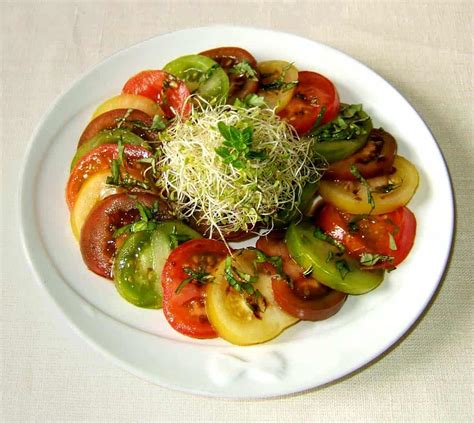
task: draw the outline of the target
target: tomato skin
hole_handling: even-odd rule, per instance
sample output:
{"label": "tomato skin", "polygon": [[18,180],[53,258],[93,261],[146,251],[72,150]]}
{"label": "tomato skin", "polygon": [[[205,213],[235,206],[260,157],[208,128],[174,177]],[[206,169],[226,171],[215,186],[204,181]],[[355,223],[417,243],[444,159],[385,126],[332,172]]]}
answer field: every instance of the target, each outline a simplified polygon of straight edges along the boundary
{"label": "tomato skin", "polygon": [[98,116],[91,121],[84,130],[78,142],[78,148],[80,146],[103,130],[116,128],[120,119],[125,118],[120,128],[128,129],[145,140],[155,140],[155,135],[152,131],[148,131],[135,126],[130,122],[135,121],[139,121],[146,126],[150,127],[152,123],[152,118],[144,112],[133,108],[129,114],[128,109],[113,109]]}
{"label": "tomato skin", "polygon": [[159,204],[160,218],[165,219],[169,218],[168,206],[155,195],[148,193],[135,193],[133,195],[122,193],[110,196],[101,201],[96,204],[89,214],[81,230],[80,245],[82,256],[88,268],[95,273],[108,279],[112,278],[112,263],[114,255],[116,251],[116,240],[112,237],[115,230],[123,226],[134,222],[140,219],[140,215],[136,206],[138,201],[150,209],[157,200]]}
{"label": "tomato skin", "polygon": [[397,151],[397,144],[395,138],[390,134],[382,129],[372,129],[364,147],[345,159],[332,163],[324,174],[322,179],[333,180],[358,180],[350,171],[352,164],[356,167],[364,178],[371,178],[378,175],[390,173],[392,169],[393,164]]}
{"label": "tomato skin", "polygon": [[[103,170],[110,168],[112,160],[118,158],[118,148],[117,144],[104,144],[91,151],[80,159],[72,170],[66,188],[66,200],[70,211],[73,207],[80,189],[82,185],[89,176]],[[142,166],[137,160],[153,156],[150,151],[140,146],[124,145],[124,156],[126,161],[125,168],[132,169]]]}
{"label": "tomato skin", "polygon": [[123,93],[141,95],[150,99],[158,103],[167,118],[173,118],[175,115],[173,109],[183,116],[187,116],[190,112],[191,107],[187,100],[190,94],[189,90],[184,83],[172,75],[162,70],[145,70],[131,77],[125,84],[122,90]]}
{"label": "tomato skin", "polygon": [[277,114],[283,119],[290,123],[300,135],[304,134],[310,130],[316,122],[324,106],[326,109],[321,120],[320,124],[324,124],[334,119],[338,114],[340,105],[339,96],[333,83],[324,76],[314,72],[306,71],[302,71],[298,73],[298,85],[289,104],[281,111]]}
{"label": "tomato skin", "polygon": [[[390,213],[384,214],[367,216],[359,219],[359,216],[340,211],[330,204],[326,204],[322,209],[317,219],[317,224],[329,235],[344,244],[349,254],[358,258],[364,253],[378,254],[393,257],[393,261],[379,262],[369,268],[390,269],[400,264],[408,255],[414,243],[416,232],[416,219],[413,213],[406,207],[401,207]],[[358,227],[356,232],[350,230],[349,223],[352,219]],[[390,235],[392,236],[396,249],[392,249],[390,245]]]}
{"label": "tomato skin", "polygon": [[284,233],[274,232],[265,237],[260,237],[256,244],[257,248],[270,256],[281,256],[283,265],[283,272],[292,280],[293,286],[292,288],[287,281],[275,274],[276,270],[274,267],[265,263],[265,267],[272,275],[272,287],[275,300],[282,309],[291,315],[303,320],[316,321],[327,319],[339,311],[348,295],[331,289],[321,284],[311,277],[304,275],[304,269],[295,262],[291,257],[284,240]]}
{"label": "tomato skin", "polygon": [[258,85],[258,80],[253,80],[241,75],[236,74],[231,72],[231,69],[237,64],[246,61],[252,68],[256,69],[257,63],[255,58],[248,51],[238,47],[221,47],[198,53],[201,55],[209,57],[219,64],[226,73],[229,78],[230,87],[227,101],[229,104],[233,104],[236,98],[243,99],[248,95],[257,92],[259,84]]}
{"label": "tomato skin", "polygon": [[183,243],[171,252],[164,266],[161,278],[163,290],[163,309],[165,316],[172,327],[179,332],[190,337],[203,339],[217,337],[217,333],[209,322],[205,309],[206,286],[193,281],[184,286],[177,294],[176,291],[180,284],[190,276],[183,269],[189,268],[195,271],[204,271],[210,274],[229,253],[226,245],[222,242],[210,239],[195,239]]}

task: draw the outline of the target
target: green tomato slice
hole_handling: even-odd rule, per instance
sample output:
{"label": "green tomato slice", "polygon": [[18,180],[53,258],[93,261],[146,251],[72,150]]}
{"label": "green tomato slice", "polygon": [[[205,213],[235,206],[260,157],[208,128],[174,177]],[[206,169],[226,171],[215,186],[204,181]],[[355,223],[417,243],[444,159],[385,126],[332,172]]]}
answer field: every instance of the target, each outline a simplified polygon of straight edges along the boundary
{"label": "green tomato slice", "polygon": [[104,144],[117,144],[121,140],[124,145],[140,145],[145,147],[149,147],[149,144],[137,135],[125,129],[115,129],[111,130],[106,130],[102,131],[83,144],[78,148],[74,157],[71,163],[71,171],[76,164],[82,157],[95,148]]}
{"label": "green tomato slice", "polygon": [[328,123],[313,130],[310,136],[315,139],[314,149],[330,163],[345,159],[363,147],[366,143],[370,132],[373,127],[372,120],[362,109],[362,105],[355,105],[341,104],[340,113],[335,119]]}
{"label": "green tomato slice", "polygon": [[286,233],[286,241],[291,257],[301,266],[305,269],[311,270],[312,277],[321,283],[335,290],[349,294],[356,295],[366,293],[376,288],[383,281],[384,271],[380,269],[376,270],[361,270],[357,261],[350,257],[346,253],[342,254],[337,247],[314,236],[315,227],[306,221],[299,224],[291,224]]}
{"label": "green tomato slice", "polygon": [[225,102],[229,91],[229,78],[223,69],[213,60],[208,57],[199,55],[187,55],[176,59],[168,63],[163,70],[176,76],[184,81],[191,93],[196,93],[211,103],[211,104]]}
{"label": "green tomato slice", "polygon": [[116,288],[122,297],[129,302],[139,307],[148,308],[162,308],[162,295],[161,274],[165,263],[172,249],[181,243],[194,238],[201,238],[200,234],[179,221],[160,222],[154,231],[142,231],[130,234],[117,253],[114,264],[114,280]]}

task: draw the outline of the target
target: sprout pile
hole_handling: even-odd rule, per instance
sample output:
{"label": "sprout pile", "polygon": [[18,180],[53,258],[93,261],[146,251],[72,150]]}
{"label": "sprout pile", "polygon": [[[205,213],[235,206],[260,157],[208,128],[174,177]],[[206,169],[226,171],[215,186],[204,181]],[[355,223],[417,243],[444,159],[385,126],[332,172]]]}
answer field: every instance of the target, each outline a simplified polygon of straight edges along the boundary
{"label": "sprout pile", "polygon": [[161,135],[161,153],[157,163],[160,175],[157,183],[173,206],[178,218],[195,222],[208,228],[208,235],[212,236],[215,230],[221,237],[237,231],[254,231],[261,228],[272,230],[285,211],[289,214],[297,209],[304,185],[319,181],[325,164],[315,155],[311,139],[299,138],[292,127],[267,108],[252,107],[248,108],[225,105],[212,106],[199,99],[188,119],[179,119]]}

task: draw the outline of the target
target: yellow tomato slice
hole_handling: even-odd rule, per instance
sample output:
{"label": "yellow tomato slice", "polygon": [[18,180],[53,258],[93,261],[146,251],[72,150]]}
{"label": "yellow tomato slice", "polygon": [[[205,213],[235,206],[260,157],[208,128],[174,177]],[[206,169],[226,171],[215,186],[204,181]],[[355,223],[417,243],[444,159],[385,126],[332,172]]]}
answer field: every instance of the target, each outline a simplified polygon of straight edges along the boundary
{"label": "yellow tomato slice", "polygon": [[116,188],[108,188],[106,184],[107,177],[111,175],[110,169],[106,169],[90,176],[84,183],[79,191],[77,199],[71,212],[71,216],[70,221],[72,230],[75,237],[79,242],[82,227],[91,210],[98,201],[117,192]]}
{"label": "yellow tomato slice", "polygon": [[255,313],[249,306],[241,293],[230,287],[225,275],[225,260],[217,269],[213,282],[207,286],[206,308],[207,316],[212,325],[222,338],[234,344],[241,345],[250,345],[265,342],[277,336],[286,328],[296,323],[298,319],[284,312],[277,304],[273,295],[271,277],[265,274],[255,274],[253,263],[255,259],[255,253],[249,250],[241,250],[233,253],[233,266],[240,271],[259,278],[251,285],[261,293],[266,308],[263,312]]}
{"label": "yellow tomato slice", "polygon": [[276,88],[262,89],[259,91],[258,95],[264,97],[266,103],[271,109],[276,108],[276,112],[278,112],[285,108],[293,96],[296,87],[293,83],[298,81],[298,71],[295,66],[288,62],[279,60],[273,60],[258,63],[257,67],[261,77],[262,84],[271,87],[272,83]]}
{"label": "yellow tomato slice", "polygon": [[400,156],[396,156],[393,165],[395,170],[392,174],[375,177],[367,180],[375,206],[373,209],[369,203],[367,186],[358,181],[321,181],[320,186],[320,193],[321,197],[341,210],[354,214],[383,214],[391,212],[402,206],[406,205],[413,196],[418,186],[419,180],[419,175],[415,166],[408,160]]}
{"label": "yellow tomato slice", "polygon": [[105,101],[96,109],[92,116],[93,119],[102,114],[111,110],[120,109],[135,109],[143,111],[152,117],[157,114],[163,116],[164,114],[160,107],[155,102],[148,98],[140,95],[130,94],[120,94]]}

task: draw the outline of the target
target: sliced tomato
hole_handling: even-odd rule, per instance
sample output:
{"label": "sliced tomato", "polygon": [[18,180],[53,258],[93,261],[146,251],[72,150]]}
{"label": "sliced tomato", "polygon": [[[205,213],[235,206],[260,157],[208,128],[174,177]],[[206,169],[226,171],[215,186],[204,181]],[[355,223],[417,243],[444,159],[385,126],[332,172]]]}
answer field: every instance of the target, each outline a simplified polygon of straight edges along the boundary
{"label": "sliced tomato", "polygon": [[149,130],[153,122],[151,117],[143,111],[134,109],[125,109],[121,108],[108,111],[98,116],[90,122],[84,130],[78,142],[78,147],[80,146],[104,130],[121,128],[130,130],[137,135],[146,140],[154,140],[156,135],[153,131]]}
{"label": "sliced tomato", "polygon": [[[277,256],[282,258],[282,270],[291,280],[291,284],[276,273],[274,266],[270,266],[269,270],[272,275],[272,287],[275,299],[279,306],[288,313],[300,319],[305,320],[317,321],[325,319],[335,314],[342,306],[347,298],[347,294],[341,293],[323,285],[309,275],[305,275],[305,270],[291,258],[284,239],[284,233],[273,232],[267,236],[259,238],[255,246],[269,256]],[[266,267],[268,270],[268,263]]]}
{"label": "sliced tomato", "polygon": [[330,204],[326,204],[322,209],[317,219],[317,223],[328,235],[344,244],[350,254],[360,260],[368,268],[392,268],[400,264],[408,255],[413,245],[416,232],[416,219],[413,213],[406,207],[401,207],[390,213],[375,215],[355,215],[342,212]]}
{"label": "sliced tomato", "polygon": [[89,214],[81,230],[80,242],[80,246],[83,259],[89,269],[101,276],[111,279],[113,260],[117,247],[115,238],[113,236],[114,232],[121,227],[134,222],[140,219],[140,214],[136,204],[140,203],[148,208],[152,208],[157,201],[158,204],[159,215],[154,217],[160,220],[170,219],[169,211],[167,204],[154,195],[149,193],[141,193],[127,194],[123,193],[110,196],[97,203]]}
{"label": "sliced tomato", "polygon": [[106,100],[97,107],[92,116],[92,120],[100,115],[111,110],[120,109],[136,109],[142,111],[151,117],[157,115],[164,116],[163,112],[156,102],[144,96],[132,94],[125,94],[123,93]]}
{"label": "sliced tomato", "polygon": [[[419,181],[419,175],[416,168],[411,162],[400,156],[396,156],[393,162],[393,172],[371,178],[366,180],[366,184],[361,181],[336,181],[324,180],[320,182],[320,195],[326,201],[334,205],[339,209],[349,213],[358,214],[383,214],[391,212],[402,206],[406,205],[411,199],[416,191]],[[369,190],[370,192],[371,202],[369,199]]]}
{"label": "sliced tomato", "polygon": [[[274,299],[271,277],[265,273],[260,271],[256,265],[257,257],[254,248],[234,251],[232,257],[228,257],[221,263],[216,271],[214,280],[207,288],[206,310],[210,321],[220,336],[231,343],[239,345],[250,345],[265,342],[276,337],[285,329],[298,321],[296,317],[292,316],[281,309]],[[248,281],[244,289],[238,281]]]}
{"label": "sliced tomato", "polygon": [[173,118],[176,113],[186,116],[190,113],[191,106],[187,100],[190,93],[184,82],[167,72],[160,70],[145,70],[135,75],[128,80],[123,87],[122,92],[128,94],[137,94],[149,98],[158,103],[167,118]]}
{"label": "sliced tomato", "polygon": [[[66,188],[66,199],[70,211],[73,207],[80,189],[84,182],[92,175],[100,171],[110,168],[112,160],[117,159],[119,155],[117,144],[104,144],[91,151],[80,159],[72,170]],[[151,157],[153,153],[141,146],[124,145],[124,153],[125,169],[136,177],[140,177],[139,169],[144,169],[144,165],[140,164],[139,160],[143,158]]]}
{"label": "sliced tomato", "polygon": [[[236,98],[243,99],[248,95],[257,92],[258,88],[258,80],[256,68],[257,63],[256,60],[248,51],[238,47],[221,47],[198,53],[201,55],[209,57],[219,64],[226,73],[229,78],[230,85],[227,102],[232,105]],[[251,68],[246,72],[239,71],[239,64],[247,64]],[[248,75],[249,71],[251,73],[256,75]]]}
{"label": "sliced tomato", "polygon": [[309,131],[315,124],[321,114],[323,114],[319,124],[324,124],[334,119],[338,115],[340,105],[338,93],[333,83],[328,79],[322,75],[314,72],[306,71],[298,72],[298,84],[290,102],[278,115],[292,125],[300,135]]}
{"label": "sliced tomato", "polygon": [[271,60],[269,61],[259,62],[257,66],[260,76],[260,88],[258,95],[263,97],[267,106],[272,109],[277,113],[284,109],[291,100],[298,84],[298,70],[293,64],[285,61],[277,60]]}
{"label": "sliced tomato", "polygon": [[163,291],[163,310],[166,318],[173,328],[183,334],[195,338],[212,338],[217,337],[217,333],[209,322],[206,312],[206,285],[201,283],[209,280],[204,277],[200,280],[191,278],[194,272],[204,275],[211,275],[219,264],[229,253],[225,243],[209,239],[193,239],[182,244],[172,251],[166,262],[161,276]]}
{"label": "sliced tomato", "polygon": [[323,176],[324,179],[335,180],[358,180],[351,171],[351,167],[355,166],[364,178],[371,178],[378,175],[391,173],[393,164],[397,151],[397,145],[396,141],[392,135],[380,128],[381,129],[372,129],[369,134],[367,141],[364,147],[352,155],[343,160],[332,162]]}

